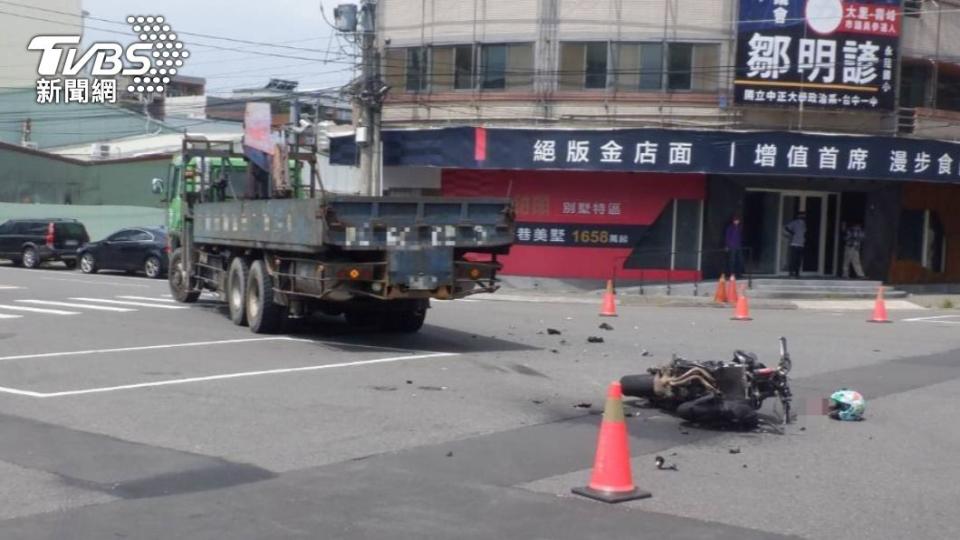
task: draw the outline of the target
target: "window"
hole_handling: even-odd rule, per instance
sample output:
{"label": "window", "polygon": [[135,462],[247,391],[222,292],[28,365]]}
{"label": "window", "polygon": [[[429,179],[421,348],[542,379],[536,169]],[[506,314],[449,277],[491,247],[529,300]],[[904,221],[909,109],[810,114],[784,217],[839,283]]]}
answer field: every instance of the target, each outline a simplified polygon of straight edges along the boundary
{"label": "window", "polygon": [[634,248],[625,264],[625,268],[649,268],[679,270],[700,270],[702,219],[702,200],[673,199],[667,202],[655,222],[645,229],[635,244]]}
{"label": "window", "polygon": [[430,91],[448,91],[453,89],[454,83],[454,61],[455,49],[452,47],[433,47],[430,53]]}
{"label": "window", "polygon": [[426,48],[418,47],[414,47],[406,49],[405,87],[407,91],[414,92],[425,91],[427,79],[426,75],[427,71],[427,67]]}
{"label": "window", "polygon": [[506,54],[507,50],[505,45],[487,45],[482,47],[481,52],[482,78],[482,88],[487,89],[502,89],[506,87]]}
{"label": "window", "polygon": [[629,91],[646,90],[661,90],[663,83],[663,45],[659,43],[621,43],[616,45],[617,89]]}
{"label": "window", "polygon": [[584,42],[582,43],[565,43],[561,45],[559,83],[562,89],[603,89],[607,87],[608,65],[608,44],[604,42]]}
{"label": "window", "polygon": [[680,91],[689,90],[707,92],[716,91],[719,87],[719,46],[715,44],[685,43],[621,43],[616,45],[616,84],[618,89],[629,91]]}
{"label": "window", "polygon": [[602,89],[607,87],[607,43],[588,43],[585,48],[585,78],[584,87],[590,89]]}
{"label": "window", "polygon": [[479,88],[490,90],[531,87],[533,78],[533,44],[491,44],[487,45],[459,45],[386,49],[383,69],[385,81],[393,89],[404,89],[409,92],[467,90]]}
{"label": "window", "polygon": [[639,87],[642,90],[658,90],[662,87],[663,67],[663,45],[659,43],[654,44],[641,44],[639,47],[639,69],[638,73]]}
{"label": "window", "polygon": [[670,43],[668,46],[668,61],[667,88],[670,90],[691,90],[692,82],[693,54],[693,45],[685,43]]}
{"label": "window", "polygon": [[473,76],[474,54],[473,47],[469,45],[465,46],[458,46],[453,48],[454,64],[454,89],[470,89],[474,88]]}
{"label": "window", "polygon": [[36,235],[41,235],[46,234],[48,224],[44,222],[22,222],[17,225],[15,230],[17,234]]}
{"label": "window", "polygon": [[12,234],[13,230],[14,222],[8,221],[0,225],[0,235]]}
{"label": "window", "polygon": [[115,242],[124,242],[131,241],[137,231],[131,230],[121,230],[108,237],[106,241]]}
{"label": "window", "polygon": [[489,89],[522,88],[532,86],[533,56],[533,49],[531,44],[499,44],[495,45],[482,45],[480,51],[481,72],[480,77],[481,88]]}
{"label": "window", "polygon": [[153,240],[153,236],[144,231],[133,231],[130,237],[130,241],[139,242],[149,242]]}
{"label": "window", "polygon": [[900,215],[897,250],[897,258],[901,260],[918,262],[925,268],[939,273],[945,271],[946,255],[946,237],[944,228],[937,212],[929,210],[903,210]]}

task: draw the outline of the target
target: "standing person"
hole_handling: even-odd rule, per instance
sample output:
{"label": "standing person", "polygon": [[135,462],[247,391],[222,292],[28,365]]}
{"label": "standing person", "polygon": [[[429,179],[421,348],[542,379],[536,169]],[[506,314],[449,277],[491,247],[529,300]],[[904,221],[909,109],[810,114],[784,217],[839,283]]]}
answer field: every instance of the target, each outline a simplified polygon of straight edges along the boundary
{"label": "standing person", "polygon": [[851,265],[857,278],[864,278],[864,273],[861,262],[861,249],[865,236],[865,232],[859,223],[855,223],[845,229],[845,246],[843,260],[843,279],[849,279],[849,269]]}
{"label": "standing person", "polygon": [[735,215],[727,226],[725,232],[725,250],[727,253],[727,276],[741,278],[742,277],[744,264],[743,261],[743,249],[742,245],[743,239],[742,221],[740,215]]}
{"label": "standing person", "polygon": [[784,229],[784,234],[789,237],[789,252],[788,265],[790,275],[796,278],[800,278],[800,273],[802,266],[805,247],[805,239],[807,227],[805,219],[805,212],[800,211],[793,220],[788,223]]}

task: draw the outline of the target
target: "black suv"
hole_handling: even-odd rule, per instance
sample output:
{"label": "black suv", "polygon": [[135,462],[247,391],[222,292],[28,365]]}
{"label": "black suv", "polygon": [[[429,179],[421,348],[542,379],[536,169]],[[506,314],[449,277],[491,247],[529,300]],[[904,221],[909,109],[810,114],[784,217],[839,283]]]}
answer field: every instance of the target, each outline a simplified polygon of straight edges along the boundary
{"label": "black suv", "polygon": [[15,264],[30,268],[35,268],[48,261],[62,261],[71,269],[77,267],[77,252],[80,247],[89,242],[89,237],[83,224],[74,219],[11,219],[0,225],[0,258],[11,259]]}

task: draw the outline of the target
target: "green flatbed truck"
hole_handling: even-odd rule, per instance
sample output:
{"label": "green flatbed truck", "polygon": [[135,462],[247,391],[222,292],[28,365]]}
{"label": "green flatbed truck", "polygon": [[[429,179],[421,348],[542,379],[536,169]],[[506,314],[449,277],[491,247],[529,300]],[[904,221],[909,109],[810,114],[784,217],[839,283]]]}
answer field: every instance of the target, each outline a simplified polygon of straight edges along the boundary
{"label": "green flatbed truck", "polygon": [[316,143],[289,130],[284,136],[288,165],[287,174],[270,174],[265,197],[247,197],[253,177],[251,165],[233,142],[184,137],[181,154],[173,159],[166,181],[154,179],[154,191],[166,192],[171,257],[168,282],[173,296],[178,302],[195,303],[203,290],[216,291],[228,305],[230,320],[259,334],[279,331],[287,317],[305,317],[317,312],[344,316],[350,325],[375,325],[386,331],[417,332],[424,322],[430,299],[454,299],[498,289],[499,255],[507,254],[514,237],[514,212],[509,198],[392,197],[341,195],[323,191],[316,165]]}

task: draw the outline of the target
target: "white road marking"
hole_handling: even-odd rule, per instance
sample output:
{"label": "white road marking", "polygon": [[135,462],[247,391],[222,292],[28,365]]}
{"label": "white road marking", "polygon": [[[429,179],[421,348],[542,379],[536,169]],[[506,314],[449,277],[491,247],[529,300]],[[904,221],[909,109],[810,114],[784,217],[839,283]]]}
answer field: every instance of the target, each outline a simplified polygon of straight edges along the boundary
{"label": "white road marking", "polygon": [[227,340],[195,342],[144,346],[139,346],[109,349],[101,349],[44,353],[0,357],[0,361],[71,356],[139,351],[214,345],[244,343],[262,341],[302,341],[284,336],[275,336],[271,337],[250,338]]}
{"label": "white road marking", "polygon": [[71,308],[86,309],[115,312],[132,312],[137,310],[130,308],[123,308],[117,307],[82,304],[66,302],[27,299],[25,300],[15,300],[18,302],[28,303],[40,305],[47,305]]}
{"label": "white road marking", "polygon": [[130,300],[138,300],[154,302],[171,303],[176,303],[176,301],[172,299],[168,298],[158,298],[138,296],[121,295],[116,297],[118,298]]}
{"label": "white road marking", "polygon": [[125,385],[46,393],[36,392],[10,388],[0,387],[0,392],[4,392],[40,398],[46,398],[72,396],[135,389],[175,385],[268,375],[274,375],[303,372],[391,363],[412,360],[458,356],[458,353],[428,353],[430,354],[410,355],[321,365],[246,372],[158,381]]}
{"label": "white road marking", "polygon": [[936,321],[940,319],[948,319],[955,318],[960,319],[960,315],[942,315],[940,316],[936,316],[922,317],[903,319],[906,322],[917,322],[932,321]]}
{"label": "white road marking", "polygon": [[15,319],[23,317],[19,315],[2,314],[0,314],[0,319]]}
{"label": "white road marking", "polygon": [[28,312],[57,315],[78,315],[78,312],[66,311],[62,310],[38,308],[21,306],[4,305],[0,305],[0,309]]}
{"label": "white road marking", "polygon": [[12,290],[23,289],[23,287],[18,286],[14,286],[0,285],[0,290]]}
{"label": "white road marking", "polygon": [[0,387],[0,392],[31,397],[40,398],[47,397],[42,393],[12,388],[4,387]]}
{"label": "white road marking", "polygon": [[141,288],[152,288],[148,285],[138,284],[115,281],[110,281],[95,279],[84,279],[62,278],[44,277],[39,279],[58,281],[83,283],[87,284],[98,285],[123,286]]}
{"label": "white road marking", "polygon": [[80,297],[72,297],[71,300],[76,300],[88,302],[93,302],[125,306],[130,306],[147,307],[165,309],[173,309],[177,310],[182,309],[190,309],[186,306],[174,306],[151,303],[128,301],[121,301],[115,300]]}

